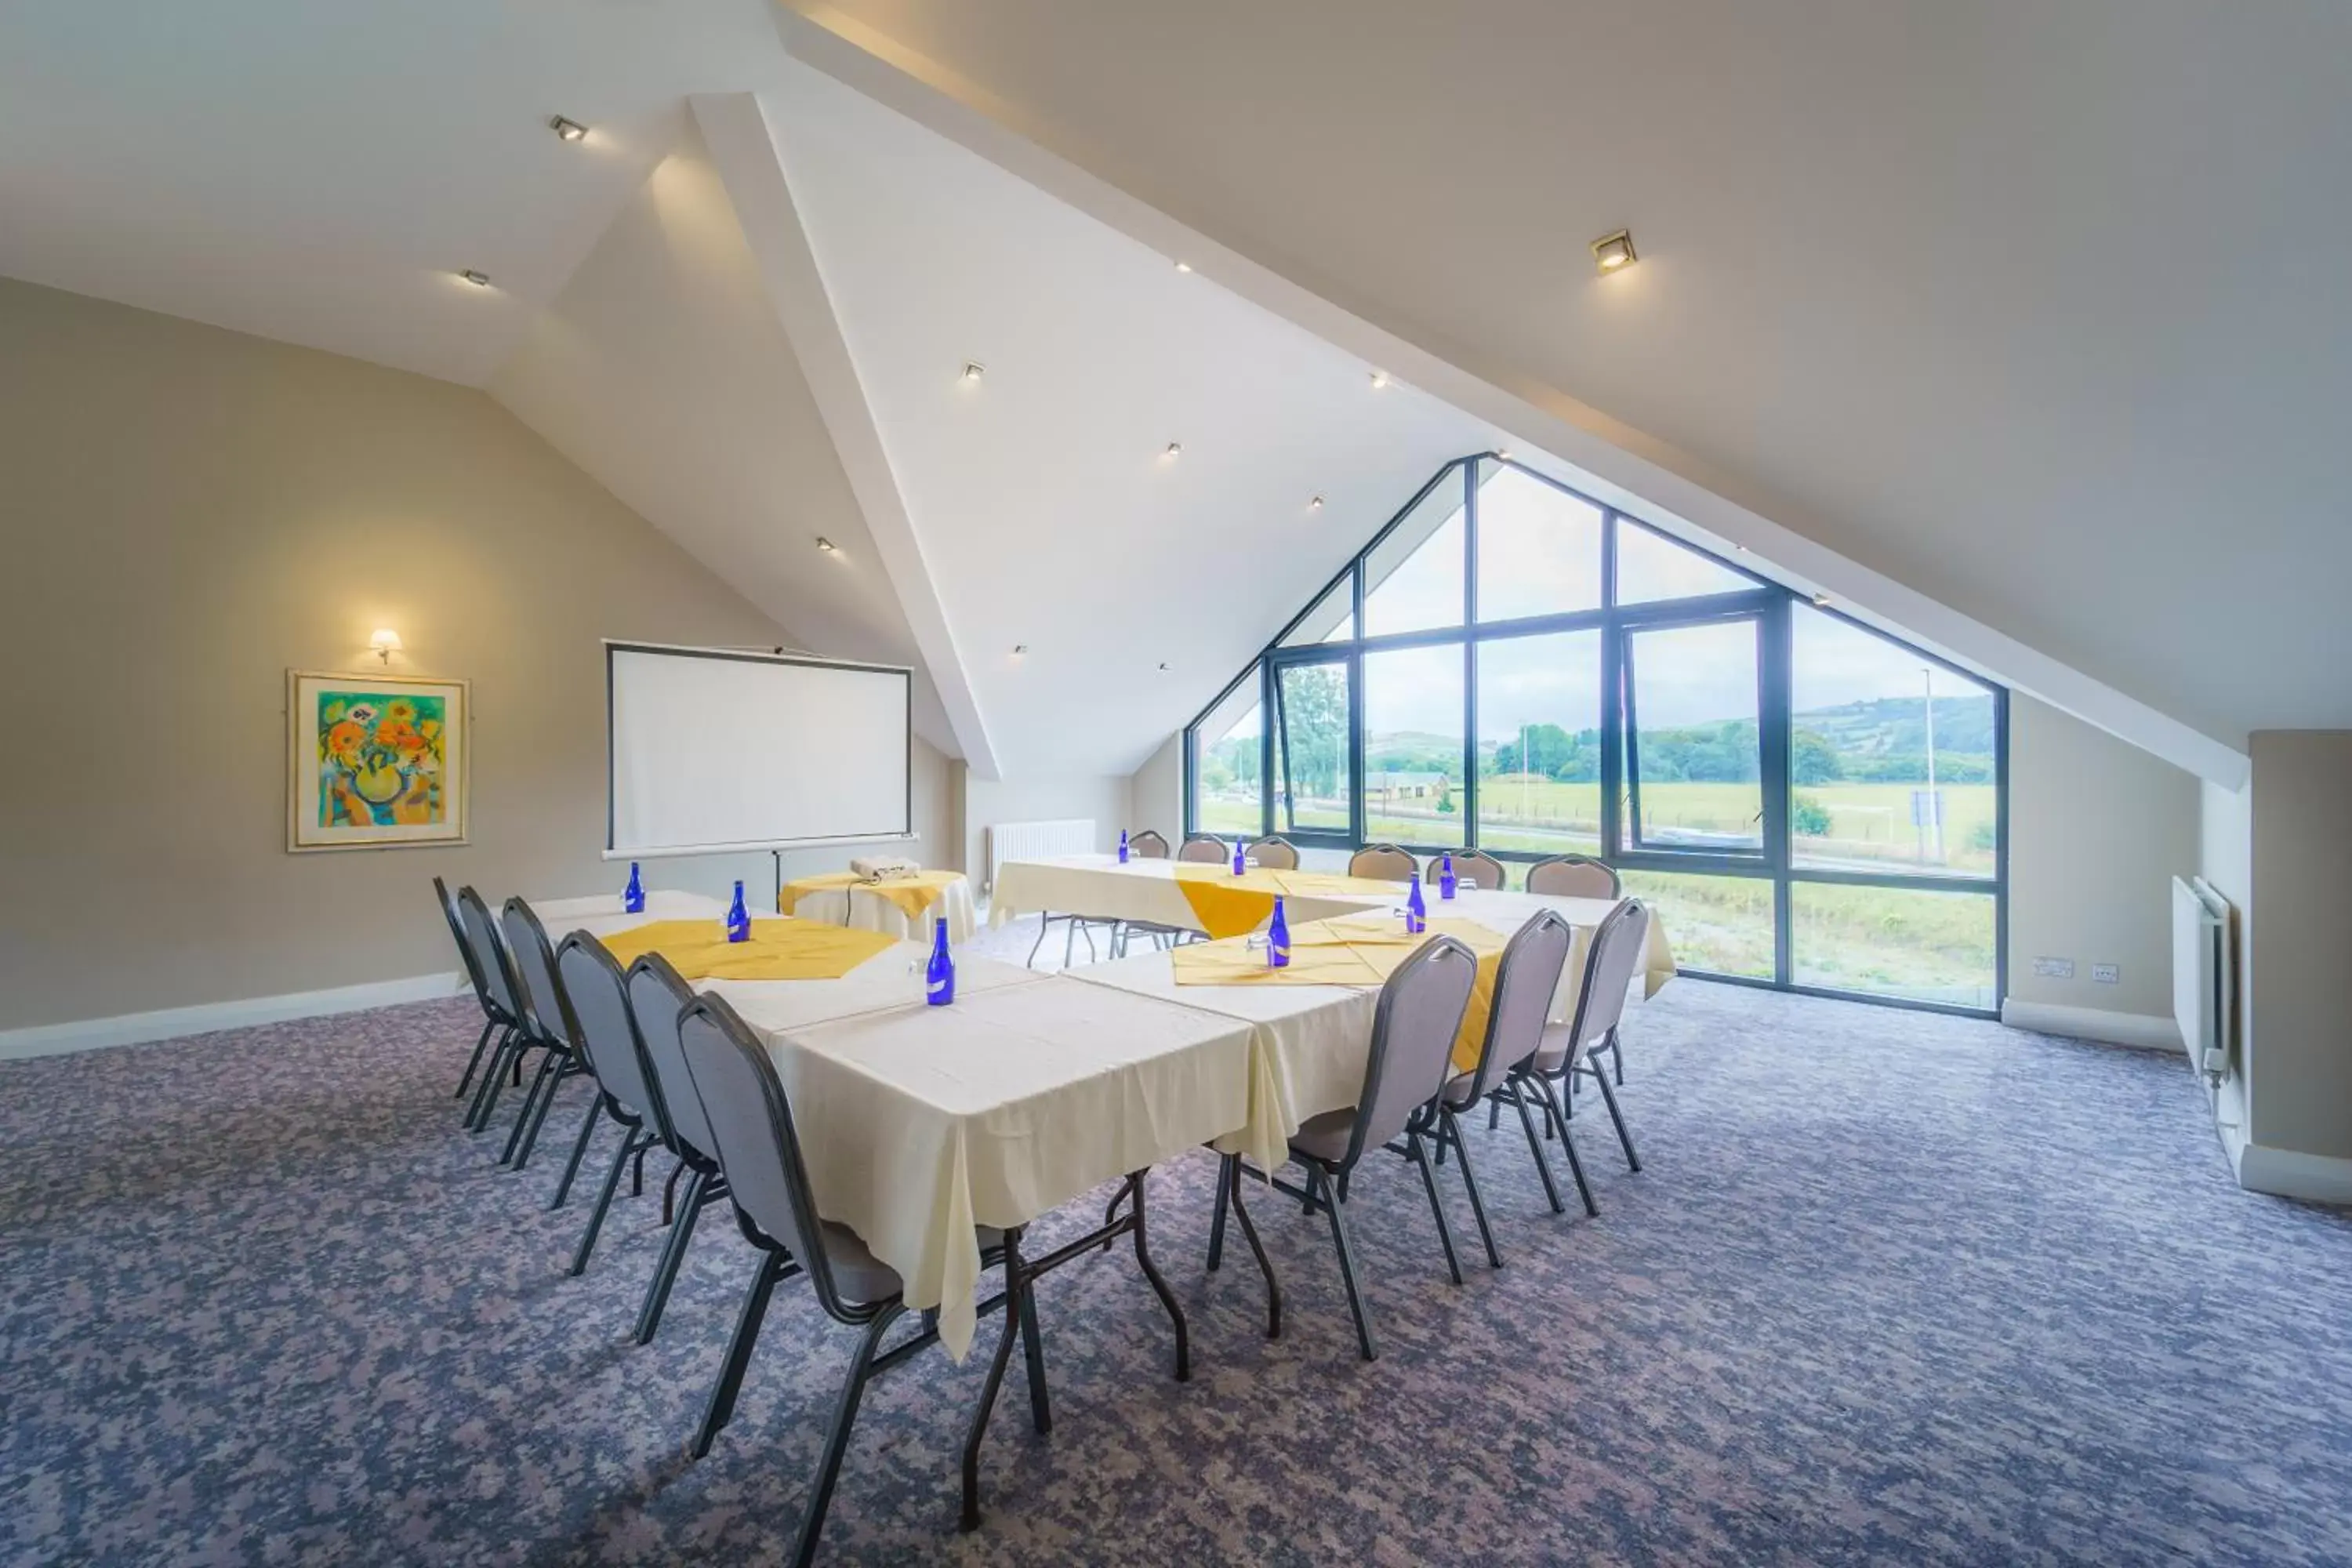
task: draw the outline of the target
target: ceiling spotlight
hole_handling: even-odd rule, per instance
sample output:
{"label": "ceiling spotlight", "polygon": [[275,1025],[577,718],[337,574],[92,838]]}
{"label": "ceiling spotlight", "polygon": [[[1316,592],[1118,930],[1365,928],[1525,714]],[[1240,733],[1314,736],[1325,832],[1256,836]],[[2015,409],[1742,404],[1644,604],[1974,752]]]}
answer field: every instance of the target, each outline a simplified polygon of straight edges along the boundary
{"label": "ceiling spotlight", "polygon": [[1163,453],[1164,458],[1171,459],[1176,458],[1181,455],[1182,449],[1181,443],[1173,441],[1167,444]]}
{"label": "ceiling spotlight", "polygon": [[1831,602],[1831,595],[1825,591],[1818,591],[1811,595],[1811,603],[1817,607],[1827,607]]}
{"label": "ceiling spotlight", "polygon": [[1028,650],[1028,644],[1017,644],[1013,646],[1012,652],[1014,657],[1025,655]]}
{"label": "ceiling spotlight", "polygon": [[1622,229],[1591,242],[1591,248],[1600,271],[1604,275],[1621,269],[1635,261],[1637,257],[1629,231]]}
{"label": "ceiling spotlight", "polygon": [[816,546],[823,552],[829,554],[839,554],[838,547],[827,538],[819,535],[815,540]]}
{"label": "ceiling spotlight", "polygon": [[977,362],[966,362],[962,369],[961,379],[968,383],[978,383],[984,375],[985,366]]}
{"label": "ceiling spotlight", "polygon": [[1370,373],[1370,378],[1371,386],[1376,390],[1385,388],[1390,383],[1389,375],[1385,371],[1376,370]]}
{"label": "ceiling spotlight", "polygon": [[1493,455],[1498,460],[1507,462],[1511,460],[1513,456],[1512,450],[1507,447],[1497,448]]}
{"label": "ceiling spotlight", "polygon": [[587,127],[559,114],[550,118],[549,126],[561,140],[567,142],[578,142],[583,140],[589,132]]}
{"label": "ceiling spotlight", "polygon": [[1174,263],[1175,268],[1179,273],[1190,274],[1193,269],[1190,264],[1182,260],[1178,260]]}
{"label": "ceiling spotlight", "polygon": [[1326,502],[1325,498],[1319,494],[1312,497],[1308,504],[1308,509],[1312,511],[1318,511],[1324,509]]}
{"label": "ceiling spotlight", "polygon": [[1163,672],[1169,671],[1171,668],[1171,664],[1165,661],[1162,661],[1158,664],[1157,668],[1159,671]]}
{"label": "ceiling spotlight", "polygon": [[461,279],[478,288],[487,288],[490,286],[491,279],[487,274],[472,268],[460,270],[457,275]]}

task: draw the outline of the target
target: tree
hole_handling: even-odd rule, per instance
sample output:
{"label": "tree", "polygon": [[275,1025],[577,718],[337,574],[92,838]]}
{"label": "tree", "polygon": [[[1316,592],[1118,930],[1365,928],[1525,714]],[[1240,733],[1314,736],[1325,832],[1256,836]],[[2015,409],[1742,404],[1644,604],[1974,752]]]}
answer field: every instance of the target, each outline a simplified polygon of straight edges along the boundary
{"label": "tree", "polygon": [[1816,797],[1800,795],[1794,797],[1791,814],[1793,830],[1798,835],[1816,838],[1828,837],[1832,827],[1832,813]]}
{"label": "tree", "polygon": [[1318,666],[1277,672],[1281,696],[1280,762],[1289,791],[1328,797],[1338,795],[1346,750],[1346,686],[1344,671],[1336,666]]}
{"label": "tree", "polygon": [[1797,728],[1792,735],[1792,771],[1794,783],[1801,785],[1834,783],[1845,777],[1843,760],[1834,746],[1818,731],[1808,728]]}

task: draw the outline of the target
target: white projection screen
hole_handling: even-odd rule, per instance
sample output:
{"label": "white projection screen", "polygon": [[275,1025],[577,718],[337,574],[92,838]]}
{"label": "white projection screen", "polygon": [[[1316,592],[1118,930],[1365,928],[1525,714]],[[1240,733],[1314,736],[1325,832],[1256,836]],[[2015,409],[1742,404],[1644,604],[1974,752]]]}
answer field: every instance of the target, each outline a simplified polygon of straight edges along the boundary
{"label": "white projection screen", "polygon": [[608,858],[786,848],[814,843],[884,839],[910,834],[910,674],[905,668],[843,663],[796,655],[608,642]]}

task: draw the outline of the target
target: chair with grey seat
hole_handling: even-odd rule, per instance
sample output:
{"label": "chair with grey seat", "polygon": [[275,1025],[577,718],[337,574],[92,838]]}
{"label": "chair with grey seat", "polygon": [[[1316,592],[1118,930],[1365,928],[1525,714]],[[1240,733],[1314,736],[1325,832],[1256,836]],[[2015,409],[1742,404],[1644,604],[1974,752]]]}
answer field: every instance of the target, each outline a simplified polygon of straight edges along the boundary
{"label": "chair with grey seat", "polygon": [[556,972],[553,949],[542,924],[524,899],[510,897],[500,912],[500,926],[520,984],[526,1032],[544,1052],[500,1161],[517,1172],[526,1165],[562,1084],[589,1072],[588,1063],[577,1047],[581,1033],[567,992]]}
{"label": "chair with grey seat", "polygon": [[1171,847],[1165,837],[1151,829],[1143,829],[1132,833],[1129,837],[1130,858],[1166,859],[1171,858]]}
{"label": "chair with grey seat", "polygon": [[1409,852],[1393,844],[1382,842],[1367,845],[1354,852],[1349,863],[1348,874],[1352,877],[1410,882],[1418,875],[1419,866],[1415,858]]}
{"label": "chair with grey seat", "polygon": [[[636,1162],[642,1191],[642,1157],[656,1148],[677,1149],[664,1100],[633,1005],[626,974],[602,943],[583,931],[566,936],[557,952],[556,968],[579,1033],[574,1043],[597,1087],[551,1208],[561,1206],[586,1154],[600,1120],[609,1117],[624,1132],[570,1268],[575,1277],[584,1271],[625,1168]],[[698,1183],[688,1190],[689,1205],[701,1196]],[[662,1263],[668,1265],[670,1249],[666,1247]]]}
{"label": "chair with grey seat", "polygon": [[[1530,865],[1527,879],[1527,890],[1533,894],[1613,900],[1623,897],[1622,879],[1615,868],[1600,859],[1578,854],[1561,854]],[[1622,1086],[1625,1080],[1621,1049],[1613,1031],[1603,1048],[1609,1056],[1616,1084]]]}
{"label": "chair with grey seat", "polygon": [[1297,847],[1277,835],[1255,840],[1247,846],[1246,853],[1260,867],[1270,869],[1297,869],[1300,862]]}
{"label": "chair with grey seat", "polygon": [[[1591,1058],[1606,1047],[1621,1021],[1628,991],[1639,971],[1648,934],[1650,912],[1640,900],[1627,899],[1612,910],[1595,931],[1588,949],[1574,1016],[1569,1025],[1547,1027],[1538,1051],[1510,1076],[1511,1087],[1539,1099],[1549,1124],[1565,1144],[1569,1135],[1569,1119],[1551,1086],[1580,1072],[1591,1076],[1600,1087],[1630,1169],[1639,1173],[1642,1164],[1605,1072]],[[1570,1163],[1582,1185],[1582,1176],[1570,1150]]]}
{"label": "chair with grey seat", "polygon": [[[879,1350],[885,1332],[905,1311],[900,1275],[876,1258],[852,1228],[818,1216],[788,1100],[768,1053],[724,999],[705,994],[686,1009],[677,1025],[681,1047],[729,1186],[739,1227],[761,1258],[690,1453],[699,1459],[730,1419],[774,1287],[791,1276],[805,1275],[821,1309],[835,1321],[862,1331],[827,1436],[792,1558],[800,1566],[811,1563],[865,1387],[871,1378],[919,1352],[938,1337],[932,1325],[886,1353]],[[1017,1334],[1027,1349],[1033,1410],[1040,1432],[1049,1429],[1033,1293],[1018,1253],[1018,1233],[979,1229],[984,1267],[1000,1263],[1006,1271],[1005,1329],[983,1387],[964,1449],[965,1527],[977,1524],[977,1449]]]}
{"label": "chair with grey seat", "polygon": [[[1424,1141],[1434,1134],[1434,1108],[1451,1071],[1450,1053],[1475,983],[1476,959],[1467,947],[1452,937],[1436,936],[1425,942],[1392,972],[1379,994],[1362,1086],[1355,1107],[1311,1116],[1289,1140],[1289,1155],[1307,1172],[1303,1197],[1309,1214],[1319,1206],[1328,1216],[1363,1359],[1375,1360],[1377,1352],[1360,1285],[1347,1215],[1349,1184],[1362,1155],[1372,1149],[1391,1148],[1420,1168],[1454,1283],[1463,1282],[1454,1240]],[[1213,1228],[1213,1242],[1222,1237],[1222,1226]],[[1221,1186],[1220,1204],[1230,1194]]]}
{"label": "chair with grey seat", "polygon": [[491,1001],[503,1016],[504,1026],[467,1109],[465,1126],[477,1134],[487,1127],[509,1072],[518,1085],[521,1082],[521,1069],[530,1051],[541,1048],[533,1030],[523,985],[496,920],[477,890],[470,886],[460,888],[456,898],[463,928],[480,964]]}
{"label": "chair with grey seat", "polygon": [[670,1228],[661,1258],[642,1305],[635,1331],[635,1342],[643,1344],[653,1339],[703,1208],[727,1197],[727,1187],[714,1152],[715,1142],[687,1065],[678,1033],[678,1019],[697,997],[693,989],[661,953],[648,952],[629,967],[627,982],[631,1010],[651,1073],[653,1091],[663,1110],[665,1141],[688,1179],[673,1212],[668,1193],[665,1194],[665,1219]]}
{"label": "chair with grey seat", "polygon": [[1573,897],[1612,900],[1622,896],[1622,882],[1617,871],[1604,861],[1580,854],[1559,854],[1536,862],[1528,868],[1526,888],[1529,893],[1547,896]]}
{"label": "chair with grey seat", "polygon": [[438,876],[432,879],[434,889],[460,957],[464,972],[486,1020],[454,1097],[465,1099],[495,1035],[515,1026],[516,1022],[494,998],[481,959],[470,940],[456,897]]}
{"label": "chair with grey seat", "polygon": [[[1507,886],[1507,870],[1501,861],[1479,849],[1465,848],[1447,852],[1451,854],[1457,879],[1485,890],[1501,890]],[[1433,884],[1439,880],[1443,869],[1444,857],[1433,857],[1425,865],[1425,880]]]}
{"label": "chair with grey seat", "polygon": [[[1516,1070],[1528,1066],[1543,1047],[1550,1007],[1573,944],[1573,928],[1555,911],[1540,909],[1512,935],[1499,961],[1477,1067],[1452,1078],[1440,1100],[1437,1160],[1442,1166],[1449,1145],[1460,1162],[1465,1181],[1492,1267],[1502,1265],[1477,1187],[1467,1148],[1460,1135],[1459,1113],[1487,1099],[1498,1112],[1504,1103],[1516,1106],[1554,1214],[1565,1210],[1541,1143],[1530,1100],[1511,1080]],[[1598,1214],[1572,1143],[1566,1146],[1569,1162],[1589,1213]]]}
{"label": "chair with grey seat", "polygon": [[1232,847],[1222,838],[1211,834],[1194,833],[1187,835],[1175,858],[1181,861],[1202,863],[1230,863]]}

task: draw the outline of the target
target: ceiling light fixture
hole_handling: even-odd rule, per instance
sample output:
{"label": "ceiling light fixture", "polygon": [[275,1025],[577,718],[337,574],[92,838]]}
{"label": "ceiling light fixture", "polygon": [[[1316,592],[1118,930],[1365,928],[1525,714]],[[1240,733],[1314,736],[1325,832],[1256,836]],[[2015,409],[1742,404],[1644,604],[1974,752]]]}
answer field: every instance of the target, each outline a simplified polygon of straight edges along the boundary
{"label": "ceiling light fixture", "polygon": [[1386,371],[1375,370],[1370,373],[1370,378],[1371,386],[1376,390],[1384,389],[1391,382]]}
{"label": "ceiling light fixture", "polygon": [[1182,451],[1181,443],[1171,441],[1164,448],[1163,457],[1169,459],[1172,459],[1181,457]]}
{"label": "ceiling light fixture", "polygon": [[1180,259],[1174,263],[1175,268],[1179,273],[1190,274],[1194,270],[1188,262]]}
{"label": "ceiling light fixture", "polygon": [[829,554],[839,554],[838,547],[827,538],[821,536],[816,536],[815,542],[817,548],[823,552]]}
{"label": "ceiling light fixture", "polygon": [[1606,274],[1622,269],[1638,259],[1629,231],[1622,229],[1592,241],[1590,247],[1601,273]]}
{"label": "ceiling light fixture", "polygon": [[1028,644],[1016,644],[1013,646],[1012,652],[1014,657],[1024,656],[1028,650]]}
{"label": "ceiling light fixture", "polygon": [[473,286],[485,289],[489,288],[491,280],[488,274],[471,268],[460,270],[457,275],[461,279]]}
{"label": "ceiling light fixture", "polygon": [[1827,607],[1831,602],[1831,595],[1825,591],[1817,591],[1811,597],[1811,603],[1817,607]]}
{"label": "ceiling light fixture", "polygon": [[578,142],[584,140],[588,133],[588,127],[559,114],[550,118],[549,126],[561,140],[567,142]]}
{"label": "ceiling light fixture", "polygon": [[1308,504],[1308,509],[1312,511],[1318,511],[1324,509],[1326,501],[1324,497],[1318,494],[1312,497]]}
{"label": "ceiling light fixture", "polygon": [[1512,450],[1507,447],[1497,448],[1493,455],[1498,460],[1507,462],[1511,460],[1513,456]]}
{"label": "ceiling light fixture", "polygon": [[982,379],[985,372],[985,366],[978,362],[966,362],[962,369],[961,379],[968,383],[977,383]]}
{"label": "ceiling light fixture", "polygon": [[1161,672],[1168,672],[1171,668],[1171,664],[1165,661],[1160,661],[1157,667],[1158,670]]}

